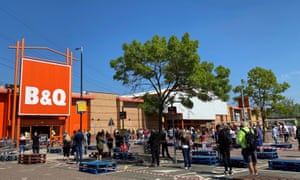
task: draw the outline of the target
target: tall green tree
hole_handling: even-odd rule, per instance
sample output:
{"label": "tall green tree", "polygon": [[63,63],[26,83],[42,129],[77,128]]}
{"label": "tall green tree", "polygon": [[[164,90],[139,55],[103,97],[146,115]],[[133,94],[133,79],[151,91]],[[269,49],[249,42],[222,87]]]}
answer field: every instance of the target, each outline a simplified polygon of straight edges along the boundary
{"label": "tall green tree", "polygon": [[293,100],[289,99],[283,99],[281,100],[277,103],[273,105],[273,109],[270,109],[270,113],[268,115],[270,114],[271,116],[284,117],[289,117],[293,116],[293,111],[295,106]]}
{"label": "tall green tree", "polygon": [[172,102],[175,98],[170,96],[174,91],[179,91],[184,92],[180,98],[182,104],[188,107],[193,107],[190,97],[199,97],[200,99],[209,101],[217,96],[223,100],[228,100],[231,87],[229,80],[230,70],[222,66],[215,68],[213,63],[204,62],[200,63],[200,58],[197,52],[199,44],[198,40],[191,40],[189,34],[185,33],[180,41],[176,36],[171,36],[169,39],[155,35],[152,39],[147,41],[143,44],[135,40],[128,44],[123,44],[124,55],[110,61],[111,67],[115,70],[114,79],[120,81],[129,87],[134,91],[145,91],[154,90],[154,95],[146,94],[144,108],[149,113],[158,113],[159,131],[162,127],[162,114],[164,107],[168,102]]}
{"label": "tall green tree", "polygon": [[263,127],[265,127],[265,122],[267,115],[267,109],[272,109],[279,102],[286,98],[281,94],[286,91],[290,86],[287,82],[279,83],[278,82],[276,77],[274,73],[270,70],[264,69],[260,67],[255,67],[248,72],[247,83],[245,84],[244,85],[242,80],[242,85],[237,86],[232,90],[236,93],[238,93],[242,90],[240,89],[243,88],[244,95],[249,97],[251,103],[254,107],[258,108],[261,114],[262,119]]}
{"label": "tall green tree", "polygon": [[273,109],[272,110],[271,109],[270,116],[274,117],[285,118],[292,118],[299,117],[300,115],[300,104],[294,103],[294,101],[293,100],[288,98],[289,99],[284,99],[280,101],[276,104],[275,104]]}

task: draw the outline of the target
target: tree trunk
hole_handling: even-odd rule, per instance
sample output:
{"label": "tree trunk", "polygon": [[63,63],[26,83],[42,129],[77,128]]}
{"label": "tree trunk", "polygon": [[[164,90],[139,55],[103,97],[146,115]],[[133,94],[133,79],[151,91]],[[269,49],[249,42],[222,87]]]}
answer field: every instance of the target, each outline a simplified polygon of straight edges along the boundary
{"label": "tree trunk", "polygon": [[159,108],[158,121],[158,129],[159,127],[158,131],[159,129],[159,134],[161,134],[162,130],[162,115],[163,107],[161,107]]}

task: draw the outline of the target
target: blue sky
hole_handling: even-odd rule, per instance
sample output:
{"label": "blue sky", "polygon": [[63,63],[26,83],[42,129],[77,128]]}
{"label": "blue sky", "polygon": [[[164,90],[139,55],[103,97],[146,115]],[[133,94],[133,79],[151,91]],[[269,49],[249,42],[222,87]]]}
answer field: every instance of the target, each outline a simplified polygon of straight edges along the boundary
{"label": "blue sky", "polygon": [[[0,2],[0,84],[13,83],[14,75],[15,51],[7,47],[14,44],[24,36],[26,46],[44,46],[64,52],[66,48],[70,48],[76,57],[80,57],[79,51],[73,50],[77,47],[84,46],[84,57],[83,76],[84,80],[83,89],[87,91],[95,91],[122,94],[120,95],[132,93],[128,87],[122,86],[121,82],[113,80],[114,70],[109,67],[109,61],[123,55],[122,44],[137,40],[143,43],[156,35],[167,37],[175,35],[180,39],[184,33],[188,32],[192,40],[199,40],[200,44],[198,51],[202,60],[213,62],[215,66],[222,65],[231,70],[230,80],[233,86],[239,85],[241,80],[246,78],[249,70],[258,66],[267,69],[271,69],[276,75],[278,82],[287,81],[291,86],[284,95],[288,98],[293,99],[295,103],[300,103],[300,60],[300,25],[299,21],[300,13],[300,1],[295,0],[189,0],[71,0],[12,0]],[[73,92],[79,92],[80,86],[80,64],[77,60],[73,65]],[[27,50],[25,55],[64,60],[64,58],[43,51]]]}

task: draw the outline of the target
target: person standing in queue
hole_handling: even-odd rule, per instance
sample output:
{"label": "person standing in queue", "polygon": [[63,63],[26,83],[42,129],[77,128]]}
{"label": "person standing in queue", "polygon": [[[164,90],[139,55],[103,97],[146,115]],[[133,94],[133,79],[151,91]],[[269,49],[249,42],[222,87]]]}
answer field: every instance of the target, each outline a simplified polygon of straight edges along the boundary
{"label": "person standing in queue", "polygon": [[167,134],[167,132],[164,127],[162,130],[161,138],[162,152],[162,157],[165,158],[165,152],[167,156],[170,160],[171,159],[168,149]]}
{"label": "person standing in queue", "polygon": [[222,128],[220,124],[217,124],[216,127],[215,137],[216,147],[217,155],[221,161],[221,156],[219,146],[219,134]]}
{"label": "person standing in queue", "polygon": [[263,132],[259,123],[256,125],[256,126],[255,130],[257,138],[257,146],[260,152],[263,152]]}
{"label": "person standing in queue", "polygon": [[23,133],[22,135],[21,133],[21,136],[19,142],[19,151],[21,155],[24,154],[24,153],[26,149],[26,138]]}
{"label": "person standing in queue", "polygon": [[81,164],[82,160],[82,146],[84,139],[83,132],[82,134],[81,130],[78,130],[74,136],[75,147],[76,151],[76,161],[77,165],[80,161]]}
{"label": "person standing in queue", "polygon": [[296,130],[295,140],[296,138],[298,141],[298,149],[300,152],[300,124],[298,124],[298,126]]}
{"label": "person standing in queue", "polygon": [[32,137],[32,148],[33,154],[39,154],[40,142],[40,138],[37,132],[34,132],[34,133]]}
{"label": "person standing in queue", "polygon": [[232,146],[233,141],[231,135],[229,126],[225,123],[224,125],[223,123],[223,127],[220,131],[218,135],[219,136],[218,141],[220,153],[221,154],[224,167],[224,175],[232,175],[233,173],[232,169],[232,165],[230,157],[230,153]]}
{"label": "person standing in queue", "polygon": [[[256,137],[255,131],[252,128],[248,127],[248,124],[244,122],[241,123],[241,128],[238,134],[238,142],[241,144],[242,152],[241,151],[244,160],[248,165],[250,175],[258,175],[257,158],[256,154],[256,150],[257,146],[256,147],[256,139],[251,139],[250,138],[250,133],[252,138]],[[255,147],[252,146],[254,146],[255,144]],[[250,146],[251,144],[251,148]]]}
{"label": "person standing in queue", "polygon": [[70,153],[71,143],[71,138],[67,132],[65,132],[63,136],[63,159],[64,161],[66,157],[66,160],[69,160]]}
{"label": "person standing in queue", "polygon": [[148,143],[150,146],[152,158],[152,162],[150,166],[151,167],[155,167],[155,161],[158,167],[160,164],[160,158],[159,160],[160,152],[160,139],[161,139],[159,134],[160,133],[156,131],[158,130],[153,129],[151,132],[150,137],[148,141]]}
{"label": "person standing in queue", "polygon": [[107,144],[106,142],[109,152],[109,157],[111,157],[111,153],[113,148],[113,138],[111,134],[109,134],[107,138]]}
{"label": "person standing in queue", "polygon": [[190,153],[191,145],[191,141],[190,132],[188,131],[182,130],[181,133],[181,138],[180,136],[181,144],[182,152],[184,160],[184,166],[185,170],[191,169],[191,160]]}
{"label": "person standing in queue", "polygon": [[87,131],[87,140],[88,146],[90,146],[91,140],[91,132],[89,131]]}
{"label": "person standing in queue", "polygon": [[[121,143],[120,149],[122,154],[123,161],[124,160],[128,160],[128,153],[129,149],[127,144],[126,144],[125,140]],[[125,139],[125,137],[123,138]]]}
{"label": "person standing in queue", "polygon": [[104,149],[104,144],[105,142],[104,137],[104,133],[99,131],[97,134],[96,139],[98,153],[97,156],[97,160],[102,160],[103,153]]}
{"label": "person standing in queue", "polygon": [[272,137],[274,141],[275,144],[278,144],[278,137],[279,133],[277,128],[274,124],[272,127]]}

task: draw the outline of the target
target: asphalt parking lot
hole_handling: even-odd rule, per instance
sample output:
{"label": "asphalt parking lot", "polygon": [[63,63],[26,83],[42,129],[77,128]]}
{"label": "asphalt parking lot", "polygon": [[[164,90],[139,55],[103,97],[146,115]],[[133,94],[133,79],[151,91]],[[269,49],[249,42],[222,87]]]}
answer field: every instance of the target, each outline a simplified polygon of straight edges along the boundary
{"label": "asphalt parking lot", "polygon": [[[224,168],[222,166],[193,164],[191,170],[184,170],[180,150],[178,150],[176,155],[177,163],[171,160],[161,159],[161,167],[149,167],[150,163],[150,154],[143,154],[143,146],[139,145],[132,145],[131,150],[136,160],[132,161],[118,161],[117,171],[103,174],[94,174],[82,172],[79,171],[79,167],[72,161],[68,162],[63,160],[61,153],[48,153],[46,163],[36,164],[20,164],[16,161],[0,161],[0,180],[50,180],[54,179],[58,180],[62,179],[67,180],[101,179],[105,180],[108,179],[112,180],[116,179],[121,180],[125,179],[136,180],[164,180],[187,179],[193,180],[220,179],[237,179],[283,179],[288,180],[295,179],[300,179],[299,172],[290,171],[270,170],[268,167],[268,159],[259,159],[258,163],[259,169],[259,176],[249,176],[248,169],[246,168],[233,168],[234,175],[228,176],[223,175]],[[300,160],[300,152],[295,149],[287,150],[278,150],[279,158],[290,159],[296,159]],[[231,153],[233,157],[240,157],[240,149],[233,149]],[[169,151],[172,157],[174,157],[174,148],[169,146]],[[90,161],[94,160],[87,156],[83,156],[85,161]],[[297,145],[293,142],[294,147]],[[42,152],[47,153],[43,149]]]}

